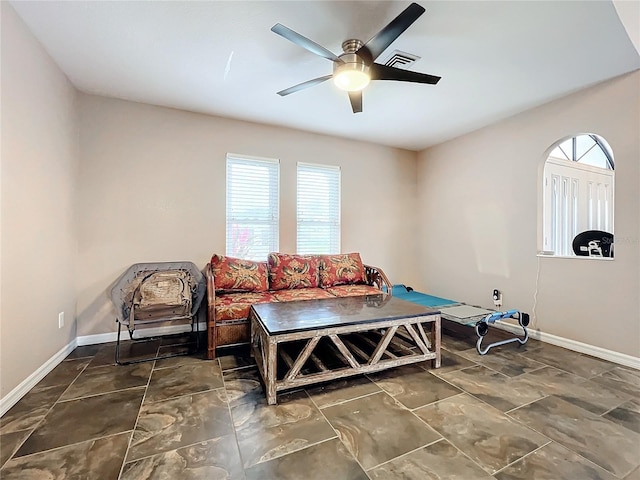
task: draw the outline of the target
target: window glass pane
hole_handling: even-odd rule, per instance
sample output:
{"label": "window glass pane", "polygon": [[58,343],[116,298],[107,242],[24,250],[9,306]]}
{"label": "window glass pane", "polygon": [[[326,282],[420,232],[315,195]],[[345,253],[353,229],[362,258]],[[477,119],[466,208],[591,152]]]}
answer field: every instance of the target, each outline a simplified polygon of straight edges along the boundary
{"label": "window glass pane", "polygon": [[340,167],[298,163],[297,172],[297,254],[327,254],[340,252]]}
{"label": "window glass pane", "polygon": [[559,145],[564,154],[566,159],[571,160],[573,160],[573,138],[572,138],[565,141]]}
{"label": "window glass pane", "polygon": [[[607,141],[603,138],[599,136],[596,136],[599,142],[599,147],[601,147],[611,160],[612,164],[613,163],[614,159],[613,153],[610,146]],[[614,171],[613,165],[611,165],[609,168]]]}
{"label": "window glass pane", "polygon": [[267,254],[278,249],[279,211],[279,164],[277,160],[254,159],[227,155],[226,204],[226,254],[235,257],[254,260],[266,260]]}
{"label": "window glass pane", "polygon": [[559,158],[560,159],[569,160],[565,154],[560,148],[559,146],[558,146],[554,148],[550,154],[551,157]]}
{"label": "window glass pane", "polygon": [[576,137],[576,160],[579,161],[582,156],[593,147],[597,147],[595,141],[588,135],[580,135]]}
{"label": "window glass pane", "polygon": [[599,147],[595,147],[586,153],[579,161],[580,163],[602,168],[604,169],[608,169],[608,165],[607,160],[604,153]]}

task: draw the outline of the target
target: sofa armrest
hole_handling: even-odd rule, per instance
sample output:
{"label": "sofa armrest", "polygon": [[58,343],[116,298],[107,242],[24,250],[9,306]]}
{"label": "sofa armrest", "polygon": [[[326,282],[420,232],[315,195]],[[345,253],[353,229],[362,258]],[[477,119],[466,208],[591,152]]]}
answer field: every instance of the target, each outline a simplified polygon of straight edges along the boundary
{"label": "sofa armrest", "polygon": [[205,268],[206,287],[208,310],[208,319],[213,320],[215,301],[215,281],[213,273],[211,268],[211,264],[209,262]]}
{"label": "sofa armrest", "polygon": [[367,284],[374,286],[381,290],[386,286],[386,292],[388,295],[392,295],[392,287],[391,283],[386,275],[380,268],[368,265],[364,265]]}
{"label": "sofa armrest", "polygon": [[205,270],[207,305],[207,320],[208,342],[207,359],[215,359],[215,279],[211,268],[211,264],[207,263]]}

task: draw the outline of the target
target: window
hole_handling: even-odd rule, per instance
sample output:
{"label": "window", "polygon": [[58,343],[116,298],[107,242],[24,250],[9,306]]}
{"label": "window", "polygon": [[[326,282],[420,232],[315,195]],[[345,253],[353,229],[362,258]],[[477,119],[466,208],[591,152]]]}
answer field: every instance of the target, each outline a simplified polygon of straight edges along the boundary
{"label": "window", "polygon": [[603,138],[593,134],[583,134],[556,143],[545,163],[543,180],[542,235],[542,249],[545,254],[560,256],[574,256],[573,241],[578,234],[587,231],[598,231],[613,234],[614,190],[614,161],[613,154],[608,144]]}
{"label": "window", "polygon": [[609,170],[614,170],[614,164],[613,155],[607,142],[602,138],[592,134],[580,135],[567,139],[556,146],[550,153],[550,157],[557,158],[570,161],[579,162],[583,165],[588,165]]}
{"label": "window", "polygon": [[298,163],[297,170],[297,253],[302,254],[327,254],[340,253],[340,168],[335,166]]}
{"label": "window", "polygon": [[226,255],[251,260],[266,260],[268,253],[278,250],[279,210],[279,160],[253,158],[227,154],[226,190]]}

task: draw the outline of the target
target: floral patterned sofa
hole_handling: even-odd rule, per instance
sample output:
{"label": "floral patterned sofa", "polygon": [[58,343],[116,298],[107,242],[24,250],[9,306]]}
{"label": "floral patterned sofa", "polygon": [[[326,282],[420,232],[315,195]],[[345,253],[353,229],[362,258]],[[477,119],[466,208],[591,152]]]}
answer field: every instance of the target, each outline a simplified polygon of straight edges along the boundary
{"label": "floral patterned sofa", "polygon": [[217,347],[249,342],[249,323],[247,318],[251,305],[257,303],[280,302],[378,294],[384,289],[390,293],[391,285],[385,274],[378,268],[362,264],[359,253],[328,255],[295,255],[280,253],[270,253],[266,262],[250,261],[214,254],[205,269],[208,305],[207,316],[208,344],[207,358],[214,359]]}

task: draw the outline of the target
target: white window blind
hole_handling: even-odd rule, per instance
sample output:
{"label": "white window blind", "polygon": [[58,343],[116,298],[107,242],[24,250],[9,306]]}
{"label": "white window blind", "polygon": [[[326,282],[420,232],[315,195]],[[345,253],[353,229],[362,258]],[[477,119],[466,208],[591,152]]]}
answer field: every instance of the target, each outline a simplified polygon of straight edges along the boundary
{"label": "white window blind", "polygon": [[239,258],[264,261],[268,253],[278,250],[279,216],[279,161],[270,159],[258,159],[227,154],[226,190],[226,255]]}
{"label": "white window blind", "polygon": [[297,168],[297,254],[328,254],[340,252],[340,193],[341,173],[339,167],[333,166],[298,163]]}

